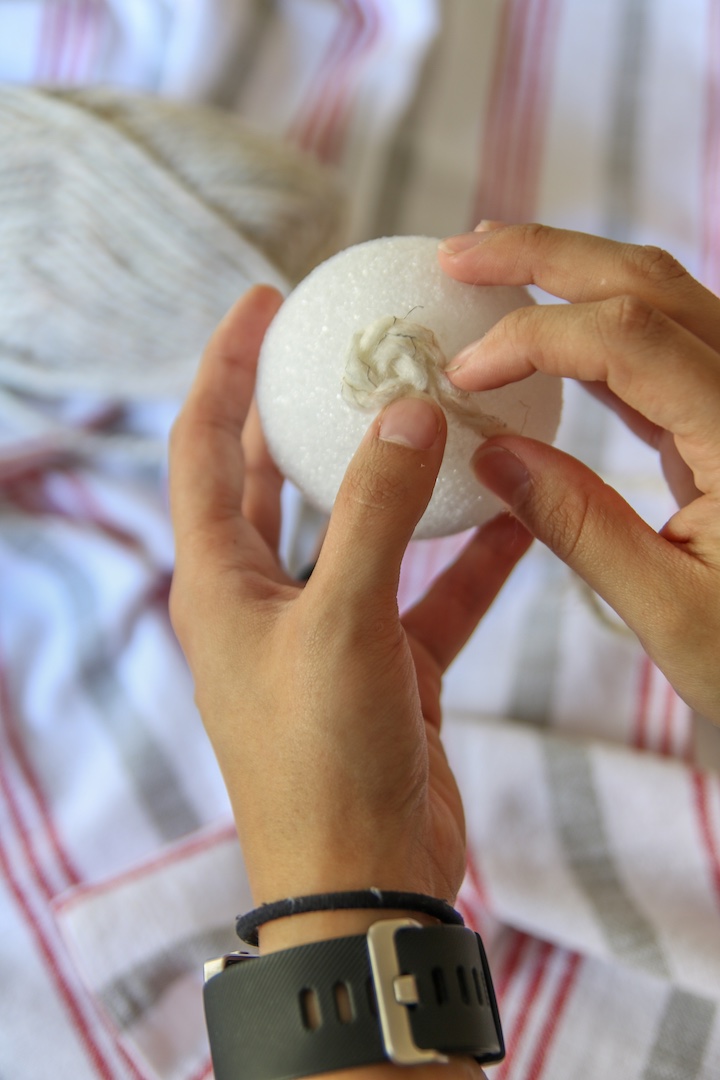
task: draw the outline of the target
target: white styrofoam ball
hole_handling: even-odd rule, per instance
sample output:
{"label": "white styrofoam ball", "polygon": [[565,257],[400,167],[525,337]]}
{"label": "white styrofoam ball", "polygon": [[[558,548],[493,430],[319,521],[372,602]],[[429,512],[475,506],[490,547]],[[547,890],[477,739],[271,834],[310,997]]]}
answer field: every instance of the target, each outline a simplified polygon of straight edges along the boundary
{"label": "white styrofoam ball", "polygon": [[[447,364],[466,345],[483,336],[493,323],[515,308],[534,303],[526,289],[501,286],[479,287],[457,282],[442,272],[437,261],[438,239],[400,236],[374,240],[343,250],[314,269],[286,299],[269,328],[261,350],[256,394],[261,420],[271,453],[279,468],[317,508],[329,513],[349,462],[372,419],[386,402],[367,403],[367,395],[356,395],[367,405],[363,409],[346,399],[354,397],[342,385],[355,336],[385,318],[406,320],[431,330]],[[524,380],[496,390],[468,395],[455,391],[444,374],[434,376],[448,420],[448,442],[432,499],[414,534],[416,538],[449,535],[483,523],[498,512],[502,504],[477,482],[469,463],[483,437],[504,431],[550,442],[555,436],[561,412],[561,380],[537,373]],[[448,406],[444,394],[458,398],[465,415]],[[468,405],[478,412],[479,422],[468,422]]]}

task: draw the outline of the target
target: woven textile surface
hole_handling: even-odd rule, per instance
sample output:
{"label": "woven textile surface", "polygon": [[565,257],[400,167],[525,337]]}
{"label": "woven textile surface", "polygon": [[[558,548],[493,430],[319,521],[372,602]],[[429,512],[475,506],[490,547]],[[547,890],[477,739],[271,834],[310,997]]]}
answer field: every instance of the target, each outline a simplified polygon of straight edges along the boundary
{"label": "woven textile surface", "polygon": [[[109,462],[101,446],[116,435],[161,440],[197,357],[204,321],[215,319],[258,269],[292,281],[340,237],[340,214],[308,234],[302,207],[343,186],[349,193],[348,241],[393,233],[450,235],[487,218],[541,221],[668,248],[713,291],[720,292],[720,8],[719,0],[583,0],[421,0],[209,0],[193,5],[148,0],[143,12],[122,0],[8,0],[0,9],[0,74],[16,117],[29,124],[35,101],[76,130],[93,131],[125,176],[118,199],[140,189],[130,161],[144,160],[155,185],[142,191],[161,216],[169,210],[163,191],[194,210],[182,229],[161,227],[156,235],[173,247],[192,236],[164,282],[144,259],[139,268],[166,299],[125,340],[117,306],[110,303],[102,325],[70,324],[56,351],[33,315],[43,258],[57,257],[75,234],[51,230],[31,265],[0,268],[1,384],[3,392],[71,433],[94,432],[78,458],[57,435],[6,420],[0,490],[0,967],[13,974],[0,988],[0,1077],[195,1080],[211,1075],[200,997],[202,960],[234,946],[233,919],[252,903],[222,784],[193,704],[191,681],[167,620],[167,594],[173,556],[162,469],[117,451]],[[720,770],[716,735],[690,712],[611,611],[536,544],[451,670],[446,680],[447,748],[461,784],[468,818],[469,859],[459,906],[486,940],[506,1033],[508,1059],[488,1072],[496,1080],[716,1080],[720,1073]],[[654,456],[579,387],[569,385],[558,444],[590,465],[657,528],[673,509]],[[301,150],[308,184],[281,199],[265,181],[248,190],[205,161],[206,124],[189,131],[182,110],[193,103],[221,108],[256,139],[282,140],[279,161]],[[465,539],[412,543],[399,584],[401,607],[422,593]],[[37,144],[26,182],[54,199],[53,161],[67,182],[88,164],[74,135],[57,154]],[[140,289],[120,260],[91,281],[70,273],[66,285],[106,300],[110,288]],[[290,563],[300,563],[307,508],[287,490],[284,550]],[[112,177],[104,177],[90,211],[123,248],[130,219],[108,213]],[[305,245],[302,259],[256,225],[264,213]],[[79,348],[87,348],[94,383],[69,378]],[[2,209],[0,227],[6,237],[33,226]],[[18,207],[24,193],[0,180],[3,207]],[[16,345],[24,334],[43,364],[24,363]],[[126,101],[126,91],[153,97],[152,107]],[[186,315],[195,329],[185,337],[174,320]]]}

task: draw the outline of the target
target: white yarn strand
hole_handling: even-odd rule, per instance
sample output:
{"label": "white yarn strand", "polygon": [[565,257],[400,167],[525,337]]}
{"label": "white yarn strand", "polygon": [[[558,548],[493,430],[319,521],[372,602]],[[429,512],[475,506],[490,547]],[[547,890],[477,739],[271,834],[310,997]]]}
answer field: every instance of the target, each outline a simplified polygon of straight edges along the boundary
{"label": "white yarn strand", "polygon": [[342,386],[342,399],[358,408],[375,412],[397,398],[410,394],[426,394],[434,398],[448,414],[486,438],[496,434],[510,432],[507,423],[500,418],[484,412],[479,408],[477,396],[456,389],[444,375],[448,362],[432,330],[416,322],[392,316],[383,316],[352,336]]}

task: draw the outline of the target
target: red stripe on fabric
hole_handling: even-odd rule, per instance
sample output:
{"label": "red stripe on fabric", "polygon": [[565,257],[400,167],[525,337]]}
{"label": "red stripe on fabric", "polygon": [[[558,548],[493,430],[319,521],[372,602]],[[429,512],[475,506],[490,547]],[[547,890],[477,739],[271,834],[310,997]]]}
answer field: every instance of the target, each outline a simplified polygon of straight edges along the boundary
{"label": "red stripe on fabric", "polygon": [[85,478],[75,472],[64,472],[63,477],[76,497],[79,514],[70,516],[93,525],[111,539],[135,553],[146,554],[144,547],[137,537],[110,520],[92,488]]}
{"label": "red stripe on fabric", "polygon": [[307,148],[313,145],[315,127],[319,122],[327,101],[327,92],[338,58],[342,56],[347,47],[345,43],[348,34],[349,26],[344,14],[340,12],[337,26],[318,69],[315,80],[288,131],[288,137],[299,145]]}
{"label": "red stripe on fabric", "polygon": [[[47,963],[47,969],[73,1021],[75,1029],[102,1077],[113,1080],[114,1073],[92,1030],[91,1025],[80,1004],[81,991],[76,991],[62,968],[56,935],[45,931],[35,911],[30,897],[13,871],[9,856],[2,843],[0,834],[0,868],[20,908],[40,951]],[[0,787],[7,803],[10,821],[13,827],[31,879],[35,884],[39,898],[35,901],[45,904],[50,911],[55,890],[35,850],[35,846],[17,800],[4,758],[0,754]],[[148,1080],[144,1072],[140,1071],[126,1050],[113,1033],[108,1032],[118,1053],[128,1066],[134,1080]]]}
{"label": "red stripe on fabric", "polygon": [[[101,505],[85,480],[73,471],[66,471],[60,468],[47,472],[37,466],[29,467],[20,476],[12,474],[1,482],[7,500],[16,508],[27,514],[49,516],[71,522],[78,522],[92,525],[109,538],[136,554],[147,555],[146,550],[138,538],[110,521]],[[57,484],[58,477],[67,482],[67,490],[75,497],[77,505],[69,507],[59,499],[57,487],[53,491],[53,483]]]}
{"label": "red stripe on fabric", "polygon": [[513,936],[509,947],[498,965],[494,981],[497,996],[500,1003],[502,1003],[521,966],[524,954],[534,940],[522,931],[510,930]]}
{"label": "red stripe on fabric", "polygon": [[517,73],[509,92],[514,98],[513,119],[504,135],[507,146],[507,161],[506,172],[500,195],[505,204],[501,218],[512,218],[533,216],[517,212],[524,202],[524,186],[528,179],[520,173],[520,159],[523,153],[523,148],[531,130],[528,113],[534,103],[527,90],[536,78],[541,62],[542,42],[536,43],[536,23],[539,18],[541,27],[546,0],[526,0],[520,17],[516,45],[517,53],[515,63]]}
{"label": "red stripe on fabric", "polygon": [[536,207],[550,91],[553,74],[553,44],[559,19],[559,3],[555,0],[543,0],[533,5],[536,15],[536,48],[531,47],[532,61],[529,67],[526,83],[526,102],[524,110],[525,125],[519,137],[516,153],[515,178],[515,203],[524,218],[533,216]]}
{"label": "red stripe on fabric", "polygon": [[478,930],[489,943],[490,938],[495,939],[498,929],[498,924],[491,910],[487,891],[477,867],[477,863],[471,858],[467,867],[466,880],[469,884],[474,903],[473,907]]}
{"label": "red stripe on fabric", "polygon": [[475,913],[466,899],[461,894],[456,898],[454,906],[462,917],[466,925],[476,931],[477,929]]}
{"label": "red stripe on fabric", "polygon": [[92,13],[92,0],[76,0],[72,13],[66,67],[63,77],[65,84],[74,85],[82,82],[86,73],[83,67],[83,60],[86,52],[89,24]]}
{"label": "red stripe on fabric", "polygon": [[55,884],[51,881],[36,852],[30,830],[23,816],[19,800],[8,773],[5,768],[6,763],[0,754],[1,763],[0,774],[6,794],[11,821],[19,841],[26,855],[34,877],[41,891],[46,899],[50,899],[57,890]]}
{"label": "red stripe on fabric", "polygon": [[172,850],[164,850],[159,854],[112,877],[99,882],[80,883],[53,905],[58,910],[66,911],[89,897],[101,895],[118,887],[141,879],[149,873],[163,869],[196,854],[210,849],[218,844],[233,840],[237,841],[237,835],[233,823],[223,823],[204,830],[200,836],[193,834],[190,838],[173,845]]}
{"label": "red stripe on fabric", "polygon": [[682,729],[681,740],[679,750],[679,758],[690,765],[694,762],[695,747],[694,736],[694,720],[692,711],[686,706],[683,711],[682,720]]}
{"label": "red stripe on fabric", "polygon": [[[56,519],[63,521],[92,525],[114,541],[135,553],[144,554],[144,549],[136,537],[127,533],[103,517],[99,505],[80,478],[73,473],[66,473],[61,469],[47,472],[37,467],[29,468],[20,475],[13,475],[4,479],[2,486],[6,500],[15,508],[24,514]],[[70,507],[59,500],[57,490],[53,490],[53,483],[60,476],[68,481],[68,490],[72,490],[78,501],[77,507]]]}
{"label": "red stripe on fabric", "polygon": [[191,1075],[187,1080],[203,1080],[212,1076],[212,1063],[209,1058],[200,1068],[196,1073]]}
{"label": "red stripe on fabric", "polygon": [[674,713],[676,702],[676,696],[671,685],[669,683],[665,685],[659,753],[665,756],[671,756],[673,753],[673,725]]}
{"label": "red stripe on fabric", "polygon": [[691,711],[677,693],[672,685],[668,683],[666,691],[666,711],[669,715],[668,726],[669,754],[685,762],[691,761],[693,748],[693,724]]}
{"label": "red stripe on fabric", "polygon": [[639,681],[633,733],[632,744],[635,748],[641,749],[646,746],[647,736],[648,710],[650,691],[654,667],[648,656],[643,656],[641,663],[640,677]]}
{"label": "red stripe on fabric", "polygon": [[332,76],[332,83],[328,90],[326,104],[330,107],[314,148],[319,157],[326,161],[338,161],[342,140],[347,123],[348,102],[349,94],[359,61],[370,49],[375,39],[376,27],[376,14],[372,0],[367,4],[360,0],[345,0],[349,18],[348,23],[350,31],[346,50],[336,64]]}
{"label": "red stripe on fabric", "polygon": [[580,967],[581,955],[572,952],[566,958],[565,969],[548,1008],[547,1018],[538,1038],[538,1047],[535,1054],[525,1075],[525,1080],[540,1080],[546,1060],[561,1022],[566,1007],[577,978]]}
{"label": "red stripe on fabric", "polygon": [[720,295],[720,73],[717,60],[720,56],[720,0],[710,0],[708,8],[708,34],[707,73],[703,200],[703,220],[705,224],[702,259],[704,283]]}
{"label": "red stripe on fabric", "polygon": [[337,132],[343,114],[347,92],[347,83],[352,73],[353,55],[357,52],[364,28],[362,14],[354,0],[345,0],[349,18],[347,23],[349,32],[346,47],[332,69],[330,81],[323,100],[320,104],[322,109],[321,120],[312,148],[320,159],[329,162],[335,160],[334,155],[339,143]]}
{"label": "red stripe on fabric", "polygon": [[67,455],[53,444],[51,440],[32,439],[13,447],[12,456],[0,457],[0,488],[11,481],[15,481],[28,473],[58,465]]}
{"label": "red stripe on fabric", "polygon": [[54,24],[48,75],[50,83],[61,84],[63,64],[67,43],[68,26],[70,13],[70,4],[65,0],[61,2],[57,0],[56,5],[57,10]]}
{"label": "red stripe on fabric", "polygon": [[379,11],[374,0],[343,0],[344,11],[325,55],[314,84],[315,90],[308,98],[303,110],[304,118],[299,117],[291,126],[290,137],[301,147],[327,162],[335,162],[339,159],[347,126],[353,81],[362,60],[368,55],[379,35],[381,20]]}
{"label": "red stripe on fabric", "polygon": [[[0,869],[21,911],[39,950],[45,961],[47,973],[54,983],[72,1019],[74,1028],[77,1032],[100,1076],[109,1080],[113,1080],[114,1073],[99,1047],[69,983],[61,969],[55,952],[53,939],[45,932],[33,910],[22,886],[14,874],[0,833]],[[0,785],[2,785],[2,771],[0,767]],[[142,1075],[136,1072],[137,1078]]]}
{"label": "red stripe on fabric", "polygon": [[[106,1056],[100,1047],[80,1004],[79,995],[62,969],[56,935],[46,932],[33,908],[30,897],[13,871],[10,859],[0,837],[0,868],[20,908],[41,953],[45,958],[48,970],[73,1021],[76,1031],[102,1077],[112,1080],[113,1074]],[[26,825],[22,818],[4,762],[0,755],[0,789],[4,793],[9,813],[21,849],[24,854],[30,878],[34,881],[42,902],[46,904],[52,899],[52,889],[31,843]],[[144,1074],[137,1070],[135,1064],[121,1045],[116,1043],[117,1050],[130,1067],[136,1080],[145,1080]]]}
{"label": "red stripe on fabric", "polygon": [[[488,911],[482,895],[475,886],[471,869],[469,852],[466,856],[466,872],[462,887],[456,905],[468,924],[484,937],[487,931],[487,921]],[[467,915],[462,914],[467,911]],[[461,903],[463,907],[459,908]]]}
{"label": "red stripe on fabric", "polygon": [[[46,932],[34,910],[29,896],[14,872],[0,834],[0,868],[47,963],[47,967],[73,1020],[77,1032],[101,1075],[112,1080],[113,1074],[81,1008],[78,997],[61,967],[55,936]],[[36,887],[42,902],[47,904],[52,900],[54,889],[37,853],[14,790],[4,757],[0,754],[0,789],[4,794],[8,809],[10,824],[14,827],[15,835],[25,858],[28,872]],[[133,1075],[139,1080],[143,1080],[143,1074],[138,1072],[122,1047],[118,1046],[119,1051],[133,1069]],[[6,684],[3,677],[0,684]]]}
{"label": "red stripe on fabric", "polygon": [[507,142],[502,139],[502,133],[508,126],[508,111],[512,109],[515,99],[511,92],[507,80],[518,74],[513,70],[515,22],[518,4],[508,1],[503,6],[494,67],[485,118],[484,136],[481,153],[480,173],[473,211],[474,223],[480,218],[492,218],[500,208],[496,203],[496,178],[506,173],[505,157],[509,148]]}
{"label": "red stripe on fabric", "polygon": [[27,514],[36,515],[58,512],[56,508],[51,502],[48,492],[44,473],[41,468],[30,468],[20,476],[12,476],[3,482],[4,498],[18,509]]}
{"label": "red stripe on fabric", "polygon": [[[80,880],[80,875],[69,856],[62,843],[52,818],[49,806],[38,778],[32,766],[23,742],[19,724],[14,709],[6,674],[2,653],[0,651],[0,721],[3,721],[9,747],[34,803],[50,848],[57,859],[63,880],[61,888],[77,884]],[[24,842],[29,846],[31,842],[27,831],[20,822]],[[50,890],[49,881],[45,887]]]}
{"label": "red stripe on fabric", "polygon": [[471,884],[480,904],[487,910],[489,906],[487,891],[484,884],[478,866],[469,850],[466,856],[466,872]]}
{"label": "red stripe on fabric", "polygon": [[554,952],[554,947],[547,942],[539,943],[532,971],[522,998],[518,1014],[510,1031],[506,1034],[507,1056],[498,1070],[495,1080],[504,1080],[520,1045],[533,1013],[533,1009],[543,984],[549,962]]}
{"label": "red stripe on fabric", "polygon": [[533,216],[536,205],[550,90],[553,72],[552,55],[560,13],[560,0],[512,0],[503,8],[496,62],[487,106],[478,185],[473,209],[474,219],[488,217],[506,220],[527,220]]}
{"label": "red stripe on fabric", "polygon": [[713,830],[712,813],[710,798],[711,786],[718,784],[717,780],[698,770],[691,770],[693,788],[694,804],[698,819],[700,832],[708,863],[708,869],[718,905],[720,907],[720,843],[716,838]]}

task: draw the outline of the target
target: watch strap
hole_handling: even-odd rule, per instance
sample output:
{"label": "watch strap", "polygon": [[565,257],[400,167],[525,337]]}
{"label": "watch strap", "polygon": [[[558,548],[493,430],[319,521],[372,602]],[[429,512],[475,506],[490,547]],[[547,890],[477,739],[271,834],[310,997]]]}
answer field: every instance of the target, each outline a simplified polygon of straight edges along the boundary
{"label": "watch strap", "polygon": [[[205,982],[204,1003],[216,1080],[289,1080],[319,1073],[402,1059],[404,1041],[395,1044],[386,1026],[388,1011],[408,1027],[412,1060],[444,1061],[447,1054],[468,1054],[483,1064],[501,1060],[505,1049],[489,970],[480,938],[470,930],[459,927],[422,927],[411,919],[379,921],[368,934],[308,944],[259,957],[235,954],[225,958],[223,969]],[[391,937],[389,978],[378,969],[371,939],[376,927]],[[307,1011],[307,997],[314,994],[320,1022],[314,1027]],[[339,1006],[338,986],[351,1009],[348,1017]],[[375,952],[388,953],[380,938],[375,939]]]}

